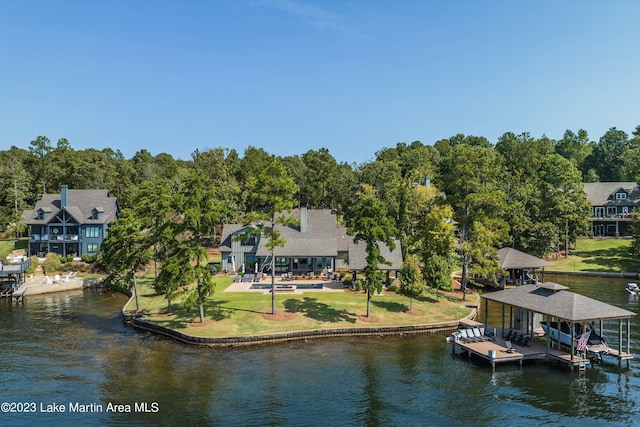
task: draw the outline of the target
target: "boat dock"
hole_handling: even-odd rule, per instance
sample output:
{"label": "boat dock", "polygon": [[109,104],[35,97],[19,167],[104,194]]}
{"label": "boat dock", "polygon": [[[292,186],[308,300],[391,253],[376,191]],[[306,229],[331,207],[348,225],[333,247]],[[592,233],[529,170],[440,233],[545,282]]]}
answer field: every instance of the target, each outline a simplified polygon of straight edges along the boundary
{"label": "boat dock", "polygon": [[24,301],[24,296],[28,288],[27,286],[23,286],[13,291],[11,295],[12,301],[14,301],[17,303],[23,303]]}
{"label": "boat dock", "polygon": [[[592,360],[575,355],[571,356],[570,352],[551,347],[547,348],[546,342],[532,341],[526,346],[516,346],[510,351],[505,341],[500,334],[496,337],[486,337],[482,340],[472,341],[456,340],[450,339],[455,354],[467,354],[470,360],[472,356],[488,361],[494,371],[498,364],[518,362],[521,366],[527,361],[540,361],[568,366],[572,370],[576,369],[583,370],[590,364]],[[633,355],[629,353],[621,352],[616,349],[612,349],[602,356],[617,359],[619,367],[623,360],[627,361],[627,368]]]}

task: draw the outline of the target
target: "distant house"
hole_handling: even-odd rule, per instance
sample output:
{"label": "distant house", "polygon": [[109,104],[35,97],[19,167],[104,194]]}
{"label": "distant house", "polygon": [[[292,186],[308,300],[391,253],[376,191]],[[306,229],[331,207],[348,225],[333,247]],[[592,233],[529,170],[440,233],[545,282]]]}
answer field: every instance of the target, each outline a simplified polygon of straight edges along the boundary
{"label": "distant house", "polygon": [[70,255],[77,257],[87,254],[96,254],[106,234],[107,225],[117,218],[119,208],[117,198],[110,196],[108,190],[72,190],[63,185],[59,194],[46,194],[36,203],[35,208],[24,212],[23,217],[29,229],[29,254],[42,257],[51,252],[64,256]]}
{"label": "distant house", "polygon": [[[347,235],[347,228],[338,226],[336,215],[329,210],[314,210],[303,207],[292,211],[293,216],[300,222],[299,226],[280,227],[281,234],[286,241],[286,246],[275,248],[275,271],[277,275],[288,273],[295,275],[316,275],[338,271],[361,271],[365,265],[366,252],[364,243],[356,244],[351,236]],[[265,246],[266,240],[261,236],[251,234],[249,227],[235,224],[226,224],[223,228],[221,250],[223,268],[229,271],[244,271],[250,273],[261,271],[271,263],[271,255]],[[399,271],[403,262],[399,243],[397,241],[395,251],[389,251],[385,244],[380,244],[382,254],[392,265],[380,264],[380,270]]]}
{"label": "distant house", "polygon": [[595,236],[619,237],[631,235],[631,230],[630,226],[631,220],[631,214],[640,200],[640,190],[636,182],[597,182],[593,183],[585,183],[583,187],[590,205],[590,235]]}

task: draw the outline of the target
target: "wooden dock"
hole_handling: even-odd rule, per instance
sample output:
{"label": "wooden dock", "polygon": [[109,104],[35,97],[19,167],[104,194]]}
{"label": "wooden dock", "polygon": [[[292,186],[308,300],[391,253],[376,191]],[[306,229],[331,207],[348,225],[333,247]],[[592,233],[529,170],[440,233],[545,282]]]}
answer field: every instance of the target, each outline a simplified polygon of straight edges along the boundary
{"label": "wooden dock", "polygon": [[509,351],[506,345],[505,340],[498,336],[494,340],[476,341],[472,342],[456,341],[452,341],[453,351],[458,354],[466,353],[470,359],[472,356],[483,359],[489,362],[494,371],[497,364],[510,363],[518,362],[522,366],[525,361],[535,361],[535,360],[560,363],[565,365],[572,369],[584,370],[591,360],[574,355],[573,359],[569,353],[553,348],[547,349],[546,345],[538,342],[532,342],[527,346],[518,346],[514,351]]}
{"label": "wooden dock", "polygon": [[12,301],[14,301],[17,303],[24,303],[24,296],[28,288],[28,286],[23,286],[13,291],[11,295]]}

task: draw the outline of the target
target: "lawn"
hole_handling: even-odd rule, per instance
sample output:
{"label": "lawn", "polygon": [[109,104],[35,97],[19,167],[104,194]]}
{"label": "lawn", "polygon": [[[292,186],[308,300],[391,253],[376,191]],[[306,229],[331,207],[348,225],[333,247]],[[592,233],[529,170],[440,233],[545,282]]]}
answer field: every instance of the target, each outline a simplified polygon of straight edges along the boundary
{"label": "lawn", "polygon": [[20,249],[21,250],[27,249],[28,241],[25,237],[25,239],[13,240],[0,240],[0,259],[4,260],[6,257],[12,253],[12,251]]}
{"label": "lawn", "polygon": [[[371,305],[371,315],[374,321],[363,319],[366,312],[366,294],[362,293],[306,291],[302,294],[277,294],[276,299],[278,313],[287,313],[288,320],[269,320],[271,309],[271,295],[267,293],[243,292],[221,292],[231,284],[231,278],[217,277],[217,293],[207,302],[205,310],[206,320],[204,325],[199,323],[198,310],[187,311],[177,303],[173,304],[174,314],[166,315],[167,303],[163,295],[156,295],[150,284],[150,280],[141,280],[140,307],[146,315],[145,320],[197,337],[219,337],[246,336],[285,332],[336,328],[398,326],[436,323],[451,321],[465,317],[472,311],[468,305],[475,305],[479,303],[476,295],[467,295],[467,301],[462,302],[460,293],[441,294],[437,301],[433,292],[413,301],[413,310],[408,313],[409,299],[395,294],[373,295]],[[126,306],[126,310],[136,309],[133,301]]]}
{"label": "lawn", "polygon": [[557,261],[554,257],[547,259],[555,265],[547,270],[564,271],[607,272],[636,272],[640,271],[640,261],[631,256],[629,249],[632,241],[628,239],[590,239],[586,238],[577,240],[575,249],[570,251],[568,258],[565,258],[562,253]]}

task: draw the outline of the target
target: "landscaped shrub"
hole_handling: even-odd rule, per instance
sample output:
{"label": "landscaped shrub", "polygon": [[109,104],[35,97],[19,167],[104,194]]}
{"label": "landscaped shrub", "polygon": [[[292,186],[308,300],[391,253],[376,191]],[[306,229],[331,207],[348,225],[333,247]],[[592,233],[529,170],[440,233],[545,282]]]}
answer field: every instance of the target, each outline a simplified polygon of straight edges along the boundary
{"label": "landscaped shrub", "polygon": [[391,292],[397,293],[398,291],[398,286],[394,285],[391,285],[387,287],[387,289],[390,293]]}
{"label": "landscaped shrub", "polygon": [[59,271],[61,267],[61,263],[59,255],[52,252],[47,254],[43,263],[43,268],[47,274],[54,272]]}
{"label": "landscaped shrub", "polygon": [[84,254],[81,258],[83,262],[90,263],[92,263],[96,261],[97,257],[97,255],[95,255]]}
{"label": "landscaped shrub", "polygon": [[30,259],[31,263],[29,267],[25,270],[26,274],[33,274],[35,271],[39,263],[39,258],[36,256],[31,256]]}

